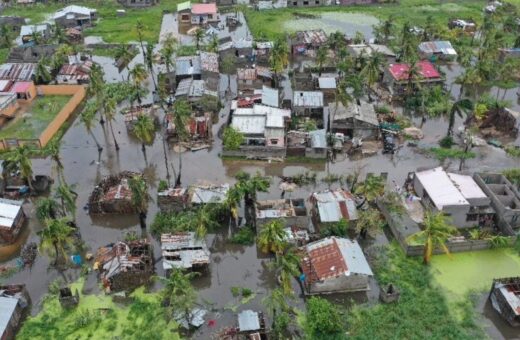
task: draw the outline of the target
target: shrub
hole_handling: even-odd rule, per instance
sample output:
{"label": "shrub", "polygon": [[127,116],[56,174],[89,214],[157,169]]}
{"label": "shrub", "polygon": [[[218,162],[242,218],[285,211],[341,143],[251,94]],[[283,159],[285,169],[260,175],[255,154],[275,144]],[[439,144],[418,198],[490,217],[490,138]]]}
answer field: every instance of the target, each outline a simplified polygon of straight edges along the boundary
{"label": "shrub", "polygon": [[226,127],[223,134],[223,141],[224,149],[229,150],[238,150],[240,147],[244,142],[244,138],[243,134],[231,127]]}
{"label": "shrub", "polygon": [[443,148],[450,148],[454,145],[454,141],[452,137],[450,136],[445,136],[447,137],[443,137],[439,142],[439,145]]}
{"label": "shrub", "polygon": [[168,189],[168,185],[167,181],[163,180],[160,180],[158,186],[158,190],[159,192],[164,191]]}
{"label": "shrub", "polygon": [[242,228],[233,235],[230,240],[231,243],[243,245],[250,245],[254,244],[255,237],[255,233],[253,229],[251,227],[245,226],[247,227]]}

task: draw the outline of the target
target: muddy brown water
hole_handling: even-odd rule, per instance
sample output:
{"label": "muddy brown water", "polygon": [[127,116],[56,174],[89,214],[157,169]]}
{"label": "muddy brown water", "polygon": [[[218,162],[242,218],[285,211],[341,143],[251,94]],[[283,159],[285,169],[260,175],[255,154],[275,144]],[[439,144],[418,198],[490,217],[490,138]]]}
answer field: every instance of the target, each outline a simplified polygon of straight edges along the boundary
{"label": "muddy brown water", "polygon": [[[147,163],[141,151],[139,142],[127,132],[122,116],[118,115],[113,125],[121,150],[117,153],[108,130],[98,124],[93,132],[104,147],[99,163],[95,144],[79,121],[75,120],[63,137],[61,153],[66,181],[73,185],[79,195],[77,201],[77,221],[83,240],[92,253],[99,247],[124,238],[125,232],[134,231],[153,240],[155,258],[160,259],[160,244],[139,228],[137,215],[107,216],[89,216],[84,208],[92,189],[100,179],[109,174],[115,174],[122,170],[143,171],[150,182],[151,197],[156,197],[158,180],[166,178],[162,139],[158,134],[152,146],[146,147]],[[270,259],[259,255],[256,246],[235,246],[225,241],[231,232],[225,229],[207,236],[207,241],[212,253],[208,272],[195,279],[193,283],[200,297],[199,302],[210,311],[206,320],[214,319],[217,326],[210,328],[207,324],[195,333],[194,338],[207,338],[214,332],[222,327],[232,325],[236,322],[235,311],[246,309],[263,309],[261,301],[276,284],[272,273],[267,266]],[[276,163],[222,160],[219,156],[222,142],[216,137],[211,149],[182,153],[182,184],[187,185],[199,182],[234,183],[234,176],[240,171],[257,172],[274,178],[269,193],[259,193],[258,199],[279,198],[282,192],[278,189],[279,176],[291,176],[308,170],[317,172],[322,178],[327,172],[346,175],[360,169],[363,177],[368,173],[388,172],[388,185],[402,184],[408,173],[420,168],[439,166],[440,162],[416,152],[416,148],[405,145],[394,155],[383,155],[380,150],[377,155],[357,160],[341,157],[334,163]],[[71,269],[61,273],[49,267],[49,260],[46,255],[38,256],[34,265],[13,275],[5,281],[9,283],[25,283],[33,301],[33,315],[41,308],[39,303],[53,280],[64,277],[69,283],[79,277],[79,269]],[[474,149],[478,156],[466,162],[466,169],[473,171],[491,171],[518,166],[518,161],[508,157],[504,151],[489,146]],[[23,206],[30,219],[18,243],[8,247],[0,247],[0,260],[2,264],[13,264],[23,244],[30,241],[38,242],[37,232],[41,227],[34,215],[34,208],[30,200]],[[371,291],[364,293],[333,295],[327,298],[340,303],[373,303],[377,300],[378,288],[374,280]],[[447,123],[444,118],[426,120],[423,128],[425,135],[424,143],[434,144],[446,133]],[[110,58],[96,57],[106,71],[106,82],[116,82],[126,77],[126,69],[119,73]],[[230,289],[233,285],[252,289],[256,294],[255,298],[243,306],[232,295]],[[55,175],[49,159],[34,159],[34,173]],[[326,188],[325,184],[319,183],[313,186],[299,188],[285,197],[307,197],[311,191]],[[512,332],[509,326],[502,323],[492,323],[490,334],[498,334],[510,340]],[[214,136],[228,118],[229,102],[213,128]],[[171,164],[178,168],[178,154],[169,146],[167,153],[171,174]],[[150,205],[147,221],[149,226],[158,210],[153,201]],[[458,169],[458,162],[444,162],[445,166],[453,170]],[[156,265],[156,274],[163,275],[162,264],[159,260]],[[374,242],[383,244],[389,241],[382,235]],[[151,101],[152,83],[148,82],[150,93],[144,102]],[[231,77],[232,92],[236,91],[236,79]],[[294,304],[302,306],[304,301],[298,296]],[[484,318],[494,319],[494,313],[484,313]],[[138,55],[129,67],[142,60],[142,56]],[[298,283],[294,282],[296,296],[300,294]],[[227,85],[228,79],[223,75],[221,82]],[[517,89],[509,91],[509,97],[515,93]],[[457,118],[456,127],[462,123]],[[451,90],[457,93],[456,85]],[[515,98],[514,109],[518,109]]]}

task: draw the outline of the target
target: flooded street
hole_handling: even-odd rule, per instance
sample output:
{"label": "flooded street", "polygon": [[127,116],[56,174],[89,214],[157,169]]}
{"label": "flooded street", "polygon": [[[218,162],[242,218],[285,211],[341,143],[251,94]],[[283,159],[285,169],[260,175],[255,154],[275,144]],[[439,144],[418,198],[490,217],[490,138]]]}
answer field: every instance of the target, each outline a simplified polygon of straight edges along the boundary
{"label": "flooded street", "polygon": [[[122,115],[118,114],[114,123],[115,134],[121,149],[116,151],[108,128],[98,124],[93,131],[103,147],[100,163],[96,146],[79,119],[75,119],[63,137],[61,152],[66,180],[78,194],[76,220],[88,252],[95,253],[98,247],[124,239],[125,233],[133,231],[151,239],[154,250],[156,275],[163,275],[160,245],[146,230],[141,230],[137,215],[89,216],[85,208],[92,189],[104,177],[124,170],[143,172],[149,184],[150,194],[154,200],[150,203],[147,222],[149,228],[158,209],[155,201],[159,180],[166,179],[166,163],[172,175],[172,165],[178,172],[179,156],[169,144],[166,161],[164,157],[162,135],[158,133],[153,144],[146,148],[146,163],[139,143],[127,130]],[[340,154],[335,162],[284,163],[221,159],[222,142],[217,136],[219,130],[228,120],[230,102],[225,102],[217,123],[213,125],[214,144],[208,149],[182,153],[182,186],[204,182],[233,184],[239,170],[273,177],[269,193],[258,193],[258,199],[278,199],[282,193],[278,186],[281,176],[292,176],[309,170],[318,173],[317,185],[298,188],[287,196],[295,198],[307,198],[312,191],[329,187],[319,180],[330,173],[346,175],[360,170],[362,179],[369,173],[388,173],[388,187],[395,183],[402,185],[408,173],[420,169],[442,165],[451,170],[458,170],[459,162],[448,160],[442,163],[417,151],[418,147],[409,145],[406,140],[394,155],[382,154],[382,149],[374,156],[354,160]],[[206,318],[217,320],[214,327],[203,325],[192,338],[207,339],[217,329],[235,323],[235,310],[252,309],[263,309],[261,301],[276,285],[273,273],[267,266],[271,259],[259,253],[256,246],[236,246],[227,241],[232,231],[223,229],[206,237],[211,253],[211,263],[207,271],[193,281],[199,296],[199,300],[210,312]],[[39,303],[47,291],[49,284],[59,277],[71,282],[79,277],[80,269],[72,269],[62,273],[49,268],[49,257],[40,254],[32,267],[16,273],[7,279],[8,283],[25,283],[33,302],[32,314],[39,310]],[[465,168],[471,172],[484,171],[500,171],[505,168],[518,167],[518,160],[507,156],[504,150],[487,145],[472,149],[478,157],[466,161]],[[15,245],[0,248],[0,263],[14,265],[21,247],[27,242],[40,242],[36,234],[42,228],[36,218],[32,201],[28,200],[23,209],[29,217],[26,229]],[[434,146],[446,133],[448,124],[444,116],[434,119],[427,119],[422,129],[426,137],[419,143]],[[321,17],[337,30],[349,26],[349,34],[359,30],[370,38],[373,19],[357,18],[347,25],[342,17],[328,18],[325,14]],[[93,60],[103,66],[106,81],[112,83],[128,79],[127,68],[119,71],[111,58],[95,56]],[[376,303],[379,290],[374,283],[372,289],[365,293],[334,295],[330,299],[348,304],[351,299],[359,303]],[[478,310],[497,327],[490,333],[509,340],[515,335],[502,320],[497,320],[496,315],[487,304]],[[55,176],[50,159],[33,159],[33,173]],[[256,296],[244,304],[230,292],[230,287],[242,287],[252,289]],[[459,88],[453,82],[460,71],[455,67],[442,67],[447,74],[447,88],[451,88],[454,96],[458,96]],[[221,87],[230,85],[232,94],[237,92],[236,77],[221,75]],[[250,38],[248,27],[244,25],[231,34],[236,38]],[[516,99],[516,89],[511,89],[506,96],[514,110],[520,109]],[[147,81],[149,93],[143,103],[152,103],[153,82]],[[144,60],[140,52],[130,64],[130,68]],[[376,241],[379,245],[389,242],[383,233]],[[165,20],[169,23],[175,20],[173,14],[165,14]],[[301,19],[305,28],[310,29],[310,19]],[[300,294],[299,285],[294,281],[296,296]],[[191,40],[183,35],[180,41],[187,43]],[[421,117],[411,117],[417,126]],[[302,297],[297,297],[296,304],[302,305]],[[463,123],[457,118],[455,129]],[[155,72],[162,70],[162,65],[158,65]],[[174,32],[169,27],[165,32]],[[118,109],[129,105],[124,103]]]}

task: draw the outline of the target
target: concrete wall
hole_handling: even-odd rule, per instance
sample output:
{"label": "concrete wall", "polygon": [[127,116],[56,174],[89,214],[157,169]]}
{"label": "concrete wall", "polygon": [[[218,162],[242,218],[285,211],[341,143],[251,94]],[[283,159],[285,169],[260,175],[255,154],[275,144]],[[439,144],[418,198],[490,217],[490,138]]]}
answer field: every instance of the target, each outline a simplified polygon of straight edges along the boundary
{"label": "concrete wall", "polygon": [[222,153],[223,156],[234,157],[241,157],[264,158],[270,158],[268,157],[277,158],[285,158],[286,154],[286,148],[280,148],[257,146],[241,146],[239,150],[223,150]]}
{"label": "concrete wall", "polygon": [[364,291],[368,290],[369,276],[356,274],[351,274],[350,276],[346,276],[342,275],[336,278],[327,279],[322,282],[316,282],[308,286],[308,294],[318,294],[331,293],[353,291]]}

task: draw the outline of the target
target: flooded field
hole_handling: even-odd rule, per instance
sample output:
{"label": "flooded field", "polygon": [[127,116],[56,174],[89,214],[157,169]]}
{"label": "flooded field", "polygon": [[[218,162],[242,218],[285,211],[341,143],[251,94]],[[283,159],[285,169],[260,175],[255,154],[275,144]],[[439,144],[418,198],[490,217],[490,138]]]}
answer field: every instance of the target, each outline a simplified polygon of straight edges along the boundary
{"label": "flooded field", "polygon": [[[138,141],[127,131],[122,115],[117,115],[114,124],[115,135],[122,150],[116,151],[108,128],[97,124],[93,132],[104,147],[99,163],[97,147],[77,118],[65,134],[61,151],[65,177],[79,195],[77,201],[77,221],[82,237],[90,252],[94,252],[98,247],[123,239],[126,232],[133,231],[152,240],[156,262],[156,275],[163,275],[159,242],[140,228],[137,215],[90,217],[85,209],[90,192],[102,177],[125,170],[144,172],[150,186],[150,194],[155,199],[159,180],[166,178],[166,165],[178,168],[178,153],[169,145],[164,159],[162,136],[158,134],[153,144],[147,148],[147,163],[144,158]],[[342,154],[335,162],[311,163],[274,163],[221,159],[222,141],[217,136],[210,149],[182,154],[182,182],[184,186],[201,182],[235,183],[234,177],[239,171],[256,172],[273,177],[269,193],[259,193],[258,199],[278,199],[282,193],[278,186],[281,176],[290,176],[306,171],[317,172],[320,179],[330,173],[345,175],[360,170],[363,178],[369,173],[388,173],[388,185],[402,184],[408,173],[418,169],[442,165],[453,170],[458,170],[458,161],[442,163],[417,151],[417,147],[404,142],[395,155],[383,155],[381,149],[375,156],[354,160]],[[235,322],[235,311],[245,309],[263,309],[261,301],[275,285],[274,276],[267,265],[271,259],[260,254],[255,246],[235,246],[228,241],[231,230],[223,229],[206,237],[211,253],[211,263],[208,272],[193,280],[201,302],[210,312],[206,319],[216,320],[216,326],[203,326],[192,338],[207,339],[217,329]],[[45,294],[50,283],[59,277],[71,282],[79,278],[80,268],[60,272],[49,268],[49,257],[39,256],[33,266],[16,273],[6,281],[10,283],[25,283],[33,301],[33,315],[40,309],[39,302]],[[340,29],[351,35],[360,30],[367,38],[371,37],[371,26],[378,22],[374,17],[347,13],[325,13],[315,19],[300,19],[287,23],[291,30],[321,28],[330,32]],[[467,161],[465,167],[472,171],[495,171],[518,166],[518,160],[508,157],[503,150],[487,145],[473,150],[478,156]],[[15,245],[0,248],[0,263],[14,265],[22,245],[28,241],[38,242],[37,232],[42,228],[35,217],[34,207],[30,199],[23,207],[30,219],[26,229]],[[445,135],[448,123],[445,117],[427,120],[422,128],[425,135],[424,143],[434,145]],[[328,298],[341,303],[371,303],[377,301],[378,287],[374,282],[368,293],[334,295]],[[118,82],[127,78],[127,69],[118,70],[111,58],[94,56],[94,60],[104,68],[107,82]],[[55,176],[49,159],[33,159],[34,173]],[[253,299],[245,301],[233,297],[229,287],[247,287],[254,292]],[[310,192],[328,186],[318,180],[316,185],[296,189],[289,197],[307,198]],[[229,105],[227,100],[217,122],[213,127],[214,137],[228,119]],[[452,94],[458,94],[458,87],[452,84],[459,71],[455,68],[445,67]],[[513,334],[507,325],[497,324],[492,333],[509,339]],[[148,227],[158,210],[156,203],[151,202],[147,219]],[[511,90],[506,98],[512,102],[512,108],[519,109],[515,94],[516,90]],[[248,37],[246,25],[236,32],[236,37]],[[148,81],[149,94],[144,103],[152,102],[152,82]],[[382,233],[374,242],[380,244],[388,243],[386,236]],[[230,77],[232,93],[236,92],[236,78]],[[483,312],[484,317],[495,318],[486,306]],[[142,62],[143,58],[140,53],[129,66]],[[442,272],[446,277],[459,276],[460,272]],[[302,306],[304,300],[300,295],[294,303]],[[221,84],[228,84],[228,78],[222,75]],[[298,284],[294,281],[295,293],[301,293]],[[419,126],[420,117],[410,117]],[[456,128],[462,124],[462,120],[457,117]],[[485,265],[495,266],[497,262],[489,261]],[[451,269],[452,263],[446,263],[446,268]],[[446,282],[451,285],[451,278],[446,278]],[[520,267],[516,260],[515,271]],[[175,20],[171,15],[165,20]],[[118,106],[122,109],[127,103]]]}

